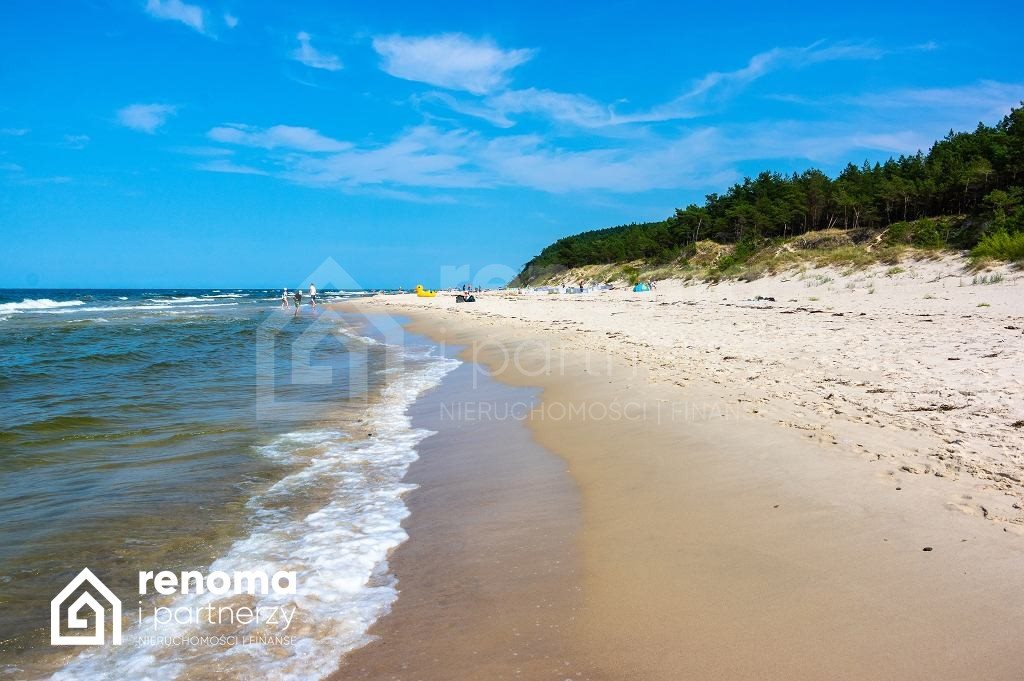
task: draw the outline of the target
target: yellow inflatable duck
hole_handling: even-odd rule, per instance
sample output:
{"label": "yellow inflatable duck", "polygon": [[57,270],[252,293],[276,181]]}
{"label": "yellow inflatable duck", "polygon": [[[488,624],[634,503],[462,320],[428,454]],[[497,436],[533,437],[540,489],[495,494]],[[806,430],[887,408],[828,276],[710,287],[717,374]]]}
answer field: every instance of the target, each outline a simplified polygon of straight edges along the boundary
{"label": "yellow inflatable duck", "polygon": [[416,295],[419,297],[436,297],[436,291],[429,291],[423,288],[423,285],[417,284],[415,288]]}

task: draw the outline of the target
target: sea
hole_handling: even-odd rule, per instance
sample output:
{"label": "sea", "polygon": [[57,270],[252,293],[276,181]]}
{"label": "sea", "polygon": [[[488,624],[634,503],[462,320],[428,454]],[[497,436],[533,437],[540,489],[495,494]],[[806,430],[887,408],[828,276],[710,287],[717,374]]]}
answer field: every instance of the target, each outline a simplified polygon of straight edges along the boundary
{"label": "sea", "polygon": [[[388,612],[398,593],[387,555],[406,539],[405,473],[430,431],[413,427],[407,410],[460,363],[448,351],[403,330],[400,319],[342,313],[330,304],[371,294],[366,291],[323,291],[320,306],[284,307],[277,289],[147,290],[0,290],[0,679],[221,678],[318,679],[333,673],[345,652],[368,643],[371,624]],[[122,602],[122,644],[113,646],[109,615],[104,646],[52,646],[51,600],[87,567]],[[294,574],[294,592],[139,594],[139,572]],[[229,617],[192,617],[204,608]],[[256,622],[237,613],[256,612]],[[74,632],[62,618],[61,632]]]}

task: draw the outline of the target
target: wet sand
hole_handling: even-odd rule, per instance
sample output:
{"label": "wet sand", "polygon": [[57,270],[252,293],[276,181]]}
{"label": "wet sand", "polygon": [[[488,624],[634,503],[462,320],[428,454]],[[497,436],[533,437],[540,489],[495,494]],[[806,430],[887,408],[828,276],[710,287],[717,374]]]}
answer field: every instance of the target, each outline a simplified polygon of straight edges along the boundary
{"label": "wet sand", "polygon": [[[335,679],[416,679],[441,681],[456,678],[563,678],[581,671],[569,658],[568,645],[581,599],[577,538],[580,522],[579,496],[562,460],[536,445],[524,423],[502,416],[533,403],[537,391],[505,387],[486,377],[477,366],[465,364],[448,376],[440,388],[421,398],[412,409],[414,425],[437,432],[420,446],[420,459],[412,465],[406,480],[420,486],[406,497],[411,514],[404,524],[411,538],[394,552],[391,562],[401,594],[391,613],[370,629],[377,641],[347,656]],[[462,410],[461,396],[472,396],[473,403],[486,405],[479,411]]]}
{"label": "wet sand", "polygon": [[[470,345],[465,356],[491,367],[502,382],[542,387],[540,408],[527,422],[539,443],[564,459],[580,493],[582,521],[578,542],[582,565],[577,577],[583,600],[559,644],[575,672],[562,676],[542,667],[520,671],[495,656],[484,666],[467,666],[464,640],[439,627],[411,631],[396,618],[401,609],[426,611],[428,599],[414,582],[416,574],[447,575],[437,553],[408,554],[395,616],[381,621],[379,652],[399,637],[419,639],[418,658],[395,648],[387,651],[396,672],[376,678],[430,678],[755,679],[1019,679],[1024,650],[1019,644],[1024,621],[1024,542],[1004,527],[961,512],[950,503],[949,488],[937,477],[901,476],[882,460],[829,454],[820,441],[748,414],[707,386],[691,383],[684,387],[650,379],[644,368],[607,354],[588,354],[563,336],[539,327],[519,328],[410,308],[414,330],[450,344]],[[484,618],[487,611],[517,604],[511,597],[503,605],[469,595],[456,617]],[[440,678],[420,672],[421,659],[443,660],[447,654],[461,661]],[[502,535],[482,531],[471,540],[503,543]],[[410,524],[410,547],[429,536]],[[505,574],[491,565],[488,580],[504,580]],[[346,665],[338,678],[357,678]],[[370,300],[363,309],[382,311]],[[370,647],[350,658],[374,653]]]}

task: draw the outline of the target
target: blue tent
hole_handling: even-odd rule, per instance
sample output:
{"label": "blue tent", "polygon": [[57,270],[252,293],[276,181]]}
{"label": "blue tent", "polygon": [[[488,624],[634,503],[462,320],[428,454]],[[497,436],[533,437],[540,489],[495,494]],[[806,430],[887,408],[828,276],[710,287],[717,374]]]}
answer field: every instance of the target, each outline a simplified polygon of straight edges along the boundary
{"label": "blue tent", "polygon": [[638,283],[634,285],[633,290],[635,292],[646,292],[651,290],[648,284],[642,283]]}

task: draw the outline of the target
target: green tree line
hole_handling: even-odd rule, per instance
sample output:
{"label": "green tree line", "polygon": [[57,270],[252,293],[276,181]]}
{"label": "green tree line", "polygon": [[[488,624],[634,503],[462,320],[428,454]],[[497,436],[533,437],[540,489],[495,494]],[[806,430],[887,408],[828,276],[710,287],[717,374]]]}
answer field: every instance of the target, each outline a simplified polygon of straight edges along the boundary
{"label": "green tree line", "polygon": [[981,248],[1004,239],[1024,249],[1024,108],[1015,108],[993,127],[980,123],[973,132],[951,132],[927,151],[878,163],[848,164],[834,179],[816,168],[788,175],[767,171],[736,184],[721,194],[707,194],[703,205],[690,204],[663,221],[618,226],[569,236],[552,243],[526,265],[518,280],[526,282],[537,274],[557,268],[641,260],[651,263],[671,263],[685,256],[688,247],[704,239],[737,246],[736,251],[753,250],[768,241],[831,228],[878,232],[897,224],[953,215],[960,219],[942,222],[947,227],[912,230],[915,245],[926,247]]}

